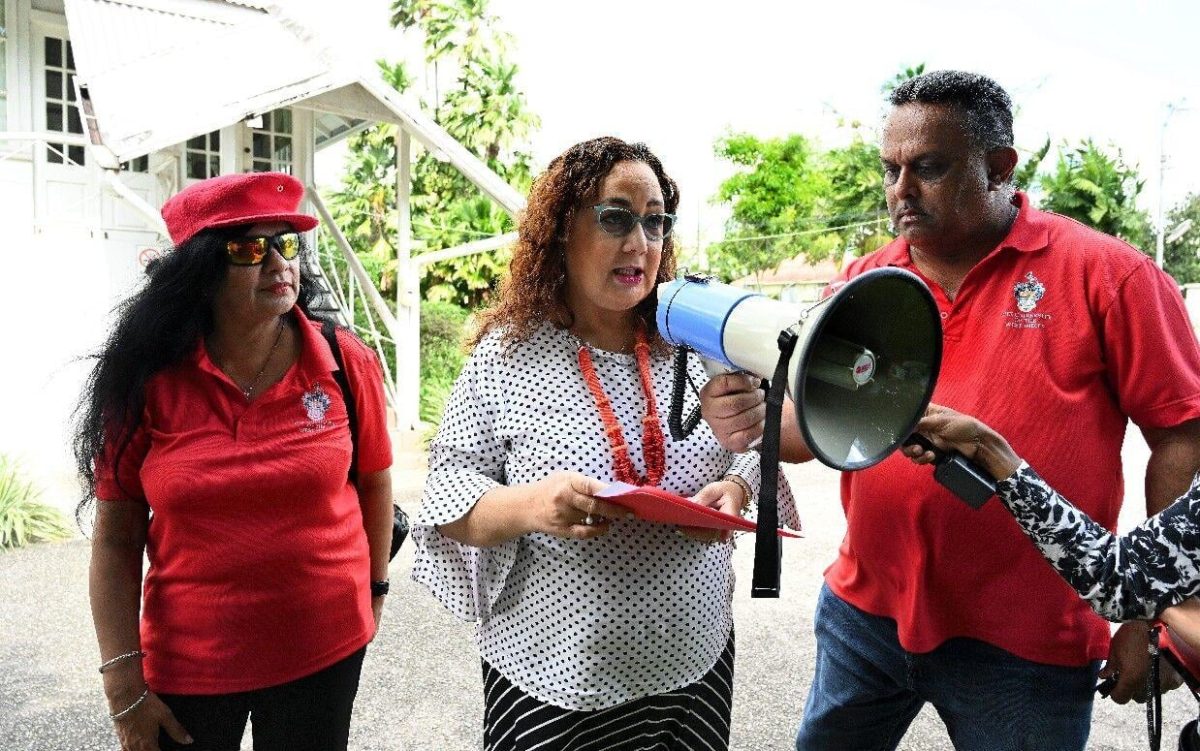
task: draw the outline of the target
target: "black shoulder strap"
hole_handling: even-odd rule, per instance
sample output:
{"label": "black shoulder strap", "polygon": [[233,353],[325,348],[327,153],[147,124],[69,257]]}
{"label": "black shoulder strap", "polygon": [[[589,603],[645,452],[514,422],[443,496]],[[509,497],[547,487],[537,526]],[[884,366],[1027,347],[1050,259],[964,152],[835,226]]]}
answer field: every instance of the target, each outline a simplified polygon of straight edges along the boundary
{"label": "black shoulder strap", "polygon": [[778,345],[781,354],[766,397],[767,411],[761,450],[761,477],[751,594],[751,598],[779,598],[782,551],[778,536],[778,509],[777,502],[780,444],[781,416],[788,378],[788,368],[798,337],[788,329],[779,334]]}
{"label": "black shoulder strap", "polygon": [[336,335],[336,325],[332,322],[327,320],[322,322],[321,330],[338,368],[333,374],[341,390],[346,409],[352,444],[352,458],[349,473],[351,483],[356,482],[357,474],[358,439],[357,434],[357,415],[356,404],[351,391],[342,353]]}

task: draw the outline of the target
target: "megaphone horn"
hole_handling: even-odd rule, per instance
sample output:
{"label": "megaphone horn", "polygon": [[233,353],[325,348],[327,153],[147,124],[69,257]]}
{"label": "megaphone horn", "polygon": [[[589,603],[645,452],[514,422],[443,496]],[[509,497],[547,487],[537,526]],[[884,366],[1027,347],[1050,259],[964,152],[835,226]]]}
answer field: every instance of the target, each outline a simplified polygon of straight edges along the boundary
{"label": "megaphone horn", "polygon": [[884,459],[909,436],[929,403],[940,366],[942,345],[940,315],[930,291],[914,273],[891,267],[869,271],[852,279],[825,299],[804,309],[751,291],[696,276],[687,276],[659,286],[658,331],[670,344],[692,348],[705,358],[728,368],[772,379],[780,356],[777,342],[782,331],[791,331],[797,338],[788,367],[788,392],[797,408],[796,413],[805,443],[819,461],[838,470],[864,469]]}

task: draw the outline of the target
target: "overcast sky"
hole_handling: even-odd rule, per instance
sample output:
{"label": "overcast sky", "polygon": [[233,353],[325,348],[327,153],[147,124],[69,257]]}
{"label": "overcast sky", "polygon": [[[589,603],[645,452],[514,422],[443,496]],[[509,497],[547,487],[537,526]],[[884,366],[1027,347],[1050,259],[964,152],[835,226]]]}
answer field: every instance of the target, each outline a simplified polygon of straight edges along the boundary
{"label": "overcast sky", "polygon": [[[515,40],[520,84],[543,125],[531,144],[539,168],[574,142],[607,133],[649,144],[682,188],[681,229],[687,242],[716,240],[725,214],[710,201],[730,167],[713,157],[713,141],[729,129],[771,137],[799,131],[827,147],[839,145],[847,133],[836,126],[839,115],[877,126],[883,111],[879,87],[903,67],[925,62],[927,69],[958,68],[989,74],[1008,90],[1017,105],[1017,148],[1035,149],[1049,136],[1057,144],[1087,137],[1120,147],[1146,181],[1141,204],[1153,213],[1157,196],[1159,144],[1167,103],[1184,101],[1189,107],[1171,117],[1163,140],[1168,161],[1163,190],[1167,207],[1200,187],[1200,4],[1189,0],[1053,0],[962,3],[948,0],[900,3],[848,1],[810,3],[756,0],[717,3],[676,0],[608,0],[604,2],[492,0],[490,8]],[[319,180],[327,184],[337,169],[324,159]],[[393,38],[382,45],[393,52],[398,44]]]}

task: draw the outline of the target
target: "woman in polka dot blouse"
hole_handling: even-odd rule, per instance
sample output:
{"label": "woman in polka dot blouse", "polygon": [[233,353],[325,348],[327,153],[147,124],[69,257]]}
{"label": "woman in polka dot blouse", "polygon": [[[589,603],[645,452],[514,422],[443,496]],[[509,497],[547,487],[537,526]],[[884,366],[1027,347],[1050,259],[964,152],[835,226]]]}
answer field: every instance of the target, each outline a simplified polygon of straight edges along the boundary
{"label": "woman in polka dot blouse", "polygon": [[[650,484],[734,514],[758,494],[759,455],[724,451],[704,423],[687,440],[665,439],[657,411],[670,400],[671,351],[655,330],[655,285],[674,276],[672,228],[679,195],[675,184],[646,146],[603,137],[574,146],[554,160],[533,185],[510,270],[495,306],[482,314],[473,353],[457,380],[431,451],[430,472],[413,536],[418,547],[413,573],[455,616],[476,622],[484,679],[484,748],[488,751],[539,749],[727,749],[733,672],[731,539],[721,533],[646,523],[594,496],[610,481]],[[780,481],[781,519],[798,528],[790,490]],[[707,379],[699,363],[691,363],[693,381]]]}

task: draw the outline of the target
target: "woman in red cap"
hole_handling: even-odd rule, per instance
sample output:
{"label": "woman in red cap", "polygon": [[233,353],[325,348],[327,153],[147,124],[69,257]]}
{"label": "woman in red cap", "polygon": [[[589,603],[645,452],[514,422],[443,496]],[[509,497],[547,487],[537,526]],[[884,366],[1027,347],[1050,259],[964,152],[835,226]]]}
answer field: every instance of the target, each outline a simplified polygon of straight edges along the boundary
{"label": "woman in red cap", "polygon": [[[300,274],[303,234],[318,221],[297,211],[304,188],[288,174],[259,173],[221,176],[193,185],[166,202],[162,212],[175,248],[150,265],[144,287],[122,304],[81,400],[73,447],[86,492],[81,508],[97,500],[89,586],[105,691],[122,750],[237,749],[249,719],[256,749],[345,749],[364,650],[378,627],[386,584],[391,527],[390,448],[379,364],[373,352],[345,329],[336,332],[343,369],[308,309],[316,291]],[[357,414],[357,438],[352,442],[346,406],[334,372],[345,369]]]}

